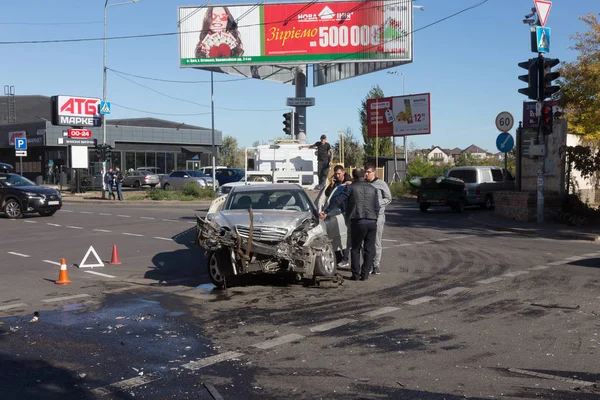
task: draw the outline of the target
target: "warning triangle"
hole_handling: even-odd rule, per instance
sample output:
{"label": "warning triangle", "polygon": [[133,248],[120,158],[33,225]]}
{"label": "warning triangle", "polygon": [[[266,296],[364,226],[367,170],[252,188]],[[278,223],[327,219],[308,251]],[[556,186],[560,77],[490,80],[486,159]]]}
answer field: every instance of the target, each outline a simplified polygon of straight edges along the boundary
{"label": "warning triangle", "polygon": [[[94,246],[90,246],[90,247],[83,258],[81,262],[78,266],[78,268],[89,268],[100,267],[104,267],[104,264],[93,247]],[[97,262],[93,264],[86,264],[88,257],[93,254]]]}
{"label": "warning triangle", "polygon": [[541,26],[545,26],[552,4],[552,2],[551,1],[543,0],[536,0],[534,1],[537,12]]}
{"label": "warning triangle", "polygon": [[110,112],[110,108],[108,104],[109,103],[104,103],[101,109],[101,113],[108,113]]}

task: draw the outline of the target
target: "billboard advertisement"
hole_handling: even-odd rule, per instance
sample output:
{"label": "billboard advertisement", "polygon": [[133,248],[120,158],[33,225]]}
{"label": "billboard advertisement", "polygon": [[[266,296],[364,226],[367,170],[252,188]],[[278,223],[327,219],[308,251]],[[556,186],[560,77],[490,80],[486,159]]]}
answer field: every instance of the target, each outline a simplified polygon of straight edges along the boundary
{"label": "billboard advertisement", "polygon": [[8,134],[9,142],[9,146],[14,146],[15,144],[15,139],[18,138],[26,138],[26,132],[24,131],[17,131],[13,132],[9,132]]}
{"label": "billboard advertisement", "polygon": [[367,99],[368,137],[374,137],[402,136],[428,134],[431,134],[430,103],[430,93],[372,99]]}
{"label": "billboard advertisement", "polygon": [[412,6],[410,1],[384,0],[376,1],[334,1],[285,3],[275,4],[196,7],[179,7],[179,46],[181,67],[225,66],[232,65],[330,63],[355,61],[412,61]]}
{"label": "billboard advertisement", "polygon": [[60,126],[93,127],[101,126],[101,117],[99,113],[99,109],[100,99],[94,98],[67,96],[60,95],[51,97],[52,103],[52,124]]}

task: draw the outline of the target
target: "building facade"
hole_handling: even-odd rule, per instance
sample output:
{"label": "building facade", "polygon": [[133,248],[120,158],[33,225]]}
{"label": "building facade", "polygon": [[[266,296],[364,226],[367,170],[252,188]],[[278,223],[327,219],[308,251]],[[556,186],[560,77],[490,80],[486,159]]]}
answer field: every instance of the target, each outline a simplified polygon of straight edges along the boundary
{"label": "building facade", "polygon": [[[113,147],[111,165],[120,167],[123,171],[144,167],[157,167],[161,173],[169,173],[173,170],[188,168],[189,162],[193,161],[196,166],[207,166],[211,164],[212,145],[212,129],[154,118],[132,118],[130,119],[106,119],[106,143]],[[51,98],[46,96],[0,96],[0,161],[12,164],[19,173],[22,161],[22,175],[34,180],[39,175],[46,176],[50,166],[61,171],[69,167],[69,146],[60,144],[68,127],[51,125]],[[19,137],[27,137],[27,156],[21,159],[15,156],[15,140]],[[99,160],[93,147],[89,147],[89,167],[87,172],[91,174],[98,172]],[[97,139],[98,144],[103,143],[103,127],[89,128],[92,132],[92,139]],[[222,142],[222,131],[215,130],[214,146],[220,146]]]}

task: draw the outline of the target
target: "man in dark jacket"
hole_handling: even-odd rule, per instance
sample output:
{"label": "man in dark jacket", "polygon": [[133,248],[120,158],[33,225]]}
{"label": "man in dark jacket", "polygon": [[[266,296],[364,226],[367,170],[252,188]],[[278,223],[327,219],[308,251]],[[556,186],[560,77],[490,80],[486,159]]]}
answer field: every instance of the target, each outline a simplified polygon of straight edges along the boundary
{"label": "man in dark jacket", "polygon": [[[329,210],[338,207],[345,202],[346,213],[350,221],[351,251],[351,265],[352,275],[351,280],[367,280],[372,267],[375,254],[375,244],[377,228],[377,221],[380,207],[379,203],[377,190],[372,185],[365,181],[365,174],[363,169],[354,169],[353,174],[354,180],[352,184],[345,186],[345,190],[338,196],[334,198],[325,210],[320,214],[321,218],[325,219]],[[361,250],[364,245],[364,259],[361,267],[360,260]]]}
{"label": "man in dark jacket", "polygon": [[334,171],[331,184],[326,188],[325,193],[327,197],[332,193],[334,189],[342,185],[351,183],[351,179],[348,173],[347,173],[342,165],[337,165],[334,167]]}

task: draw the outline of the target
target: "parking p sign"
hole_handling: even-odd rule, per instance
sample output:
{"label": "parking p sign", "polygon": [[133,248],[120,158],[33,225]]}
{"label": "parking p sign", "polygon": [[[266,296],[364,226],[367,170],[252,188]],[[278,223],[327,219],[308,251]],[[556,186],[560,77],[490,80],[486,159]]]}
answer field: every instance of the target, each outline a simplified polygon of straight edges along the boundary
{"label": "parking p sign", "polygon": [[27,139],[25,138],[15,138],[15,150],[19,150],[24,151],[22,150],[27,150]]}

